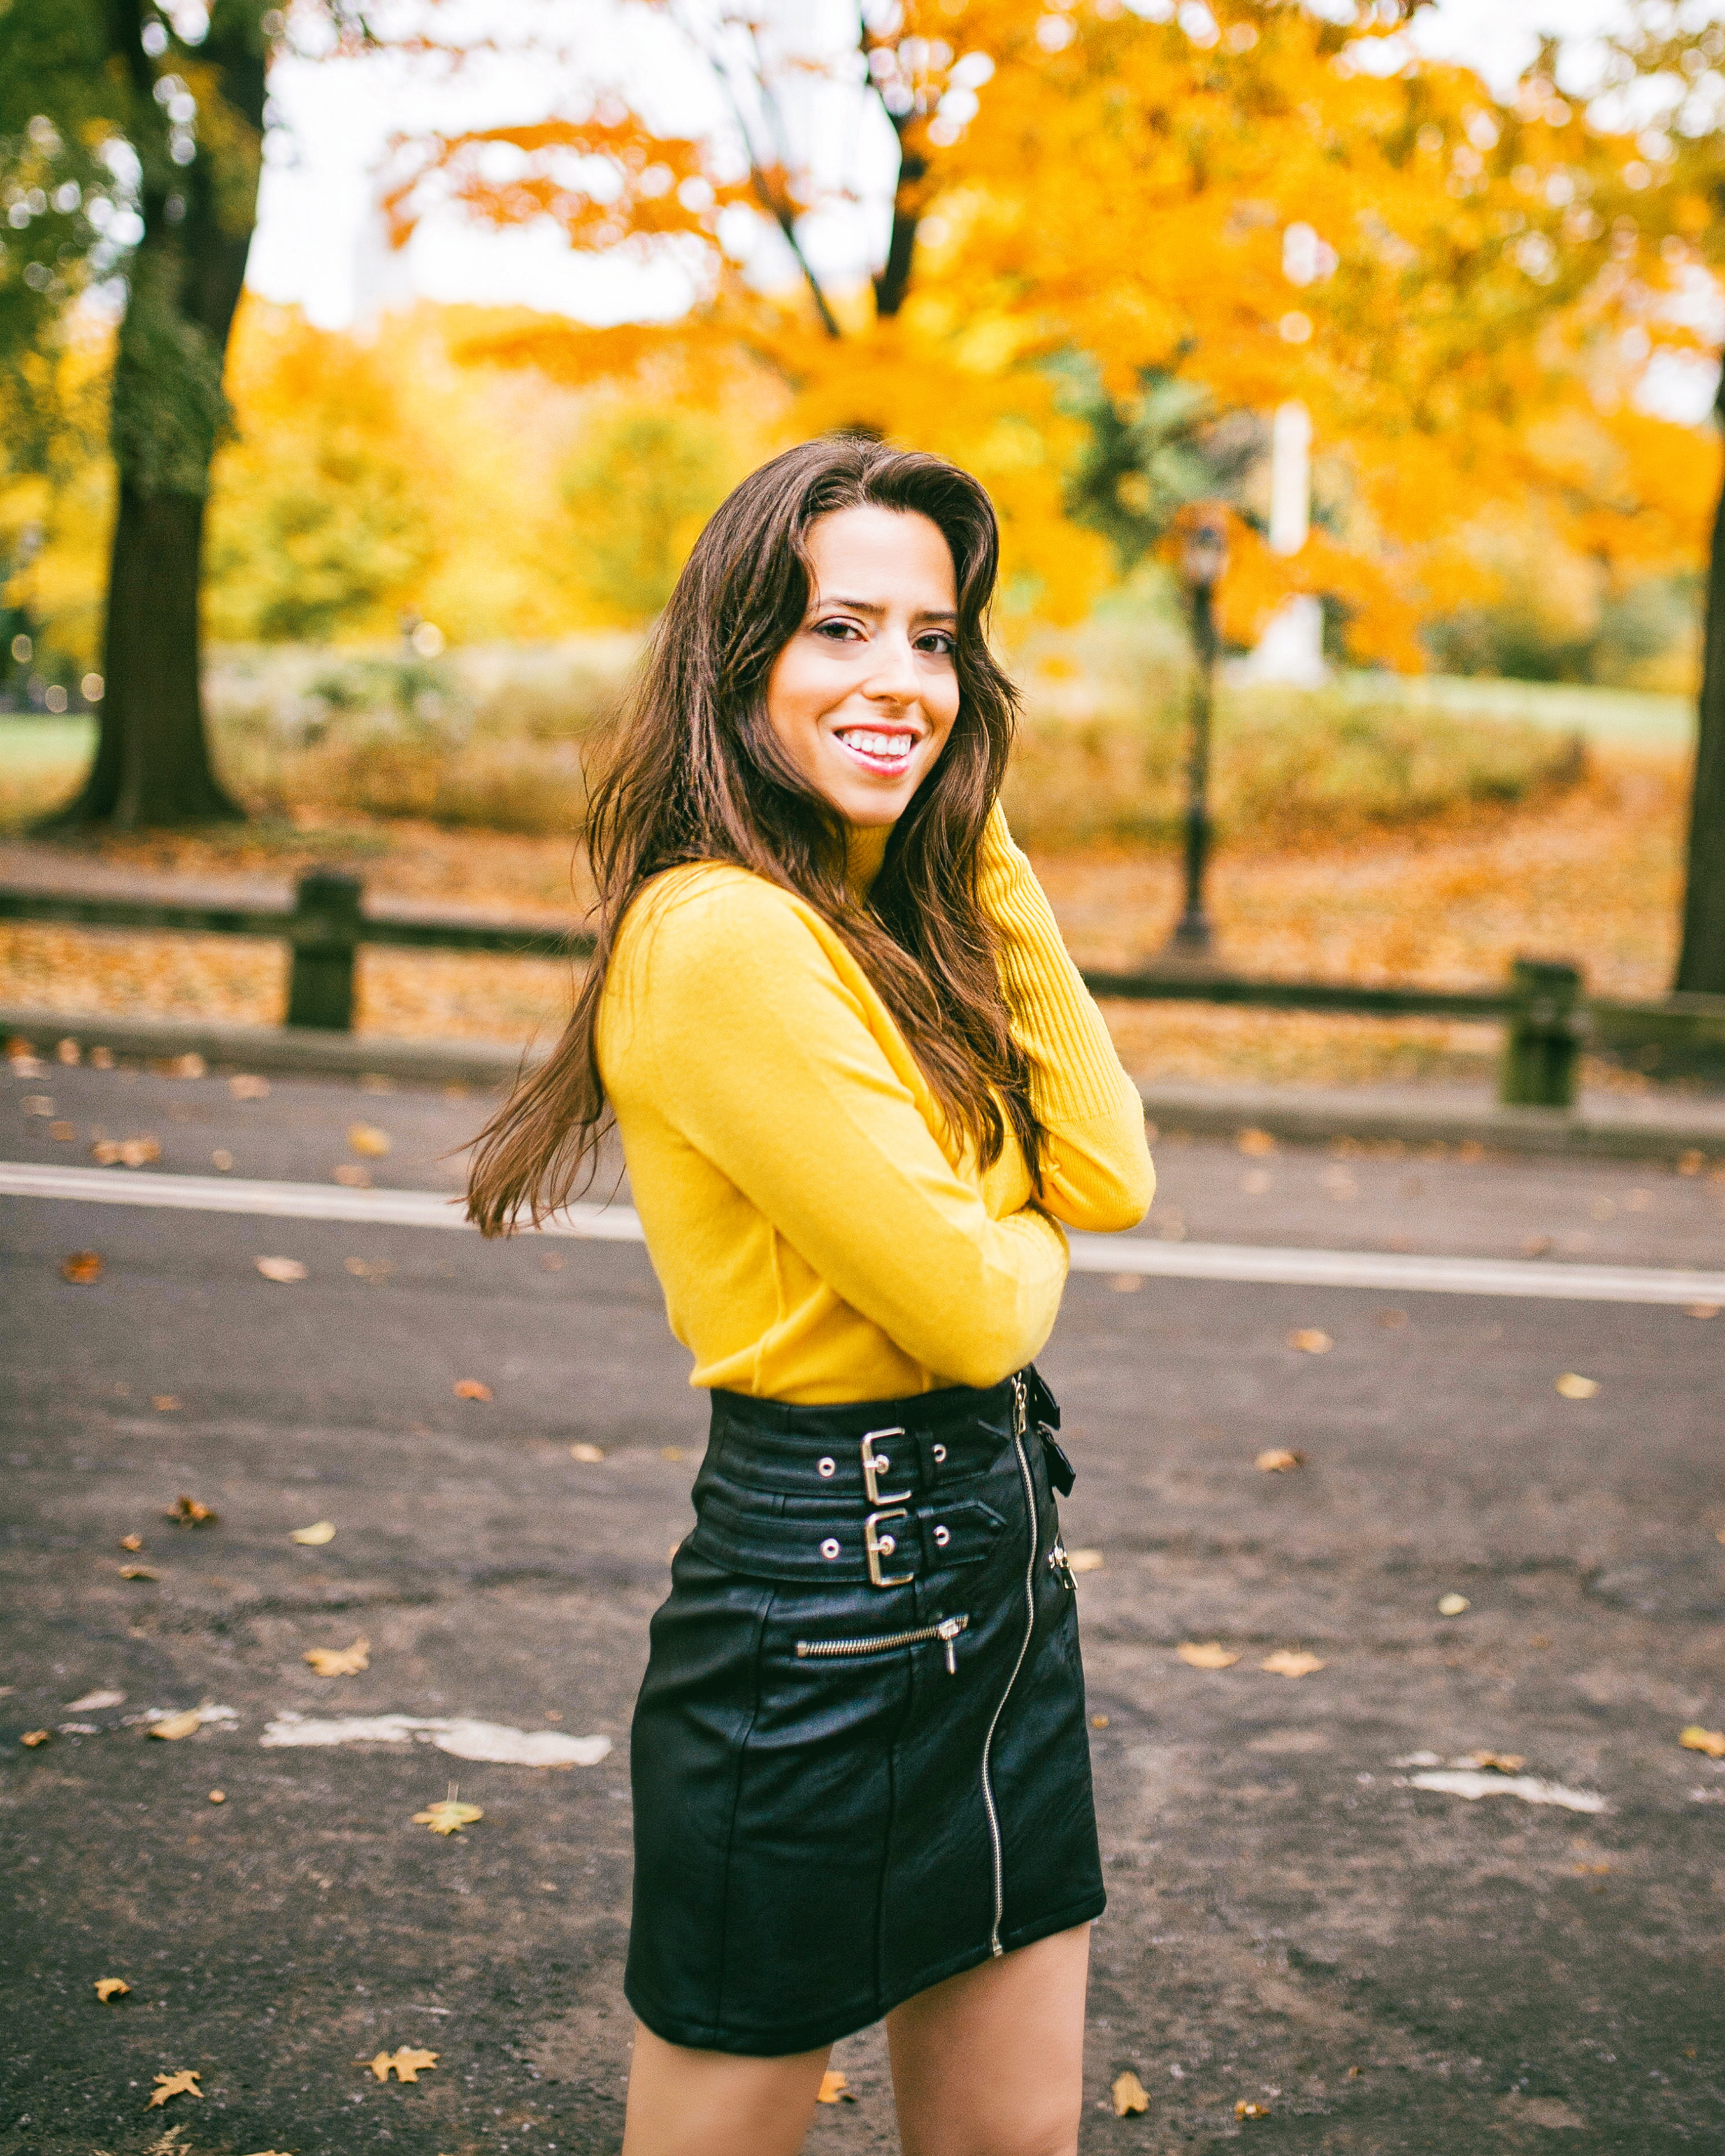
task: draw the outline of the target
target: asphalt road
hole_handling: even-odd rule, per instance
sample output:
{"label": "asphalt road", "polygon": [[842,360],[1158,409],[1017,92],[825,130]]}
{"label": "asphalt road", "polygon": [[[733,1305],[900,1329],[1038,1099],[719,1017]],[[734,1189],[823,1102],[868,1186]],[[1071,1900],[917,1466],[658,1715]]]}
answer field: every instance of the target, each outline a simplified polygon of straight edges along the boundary
{"label": "asphalt road", "polygon": [[[619,2142],[629,2022],[619,1987],[629,1889],[627,1721],[703,1428],[642,1249],[13,1199],[0,1208],[0,1351],[6,1359],[0,1810],[13,1902],[0,1929],[0,2149],[6,2156],[613,2151]],[[1725,1324],[1661,1306],[1273,1287],[1077,1276],[1045,1363],[1080,1472],[1065,1538],[1102,1558],[1081,1581],[1110,1910],[1096,1930],[1085,2150],[1378,2152],[1658,2151],[1725,2148],[1725,1765],[1677,1743],[1686,1724],[1725,1727]],[[1725,1260],[1725,1181],[1645,1168],[1166,1145],[1150,1231],[1214,1240],[1718,1268]],[[451,1189],[483,1101],[287,1080],[239,1101],[223,1081],[47,1067],[0,1078],[0,1158],[83,1163],[100,1138],[154,1137],[160,1158],[115,1176],[198,1172],[326,1183],[338,1163],[390,1183]],[[407,1717],[613,1740],[608,1758],[558,1769],[449,1757],[429,1729],[388,1743],[279,1744],[290,1717]],[[820,2111],[812,2152],[895,2148],[879,2036],[839,2048],[858,2102]],[[413,1822],[454,1781],[485,1817],[448,1840]],[[439,2054],[417,2082],[381,2084],[359,2061],[406,2045]],[[1485,1751],[1525,1763],[1455,1789],[1416,1784]],[[364,1637],[369,1667],[325,1679],[302,1657]],[[203,1707],[230,1710],[166,1743],[139,1717]],[[1129,2066],[1150,2093],[1147,2114],[1116,2119],[1106,2089]],[[146,2108],[156,2077],[190,2070],[203,2090]],[[192,1529],[162,1517],[183,1492],[220,1517]],[[1175,1648],[1218,1640],[1238,1662],[1192,1668]],[[1296,1678],[1259,1667],[1280,1649],[1324,1664]],[[389,1133],[387,1157],[350,1148],[357,1122]],[[103,1260],[86,1285],[61,1276],[76,1250]],[[265,1279],[258,1257],[293,1258],[304,1279]],[[1306,1455],[1288,1473],[1254,1466],[1271,1447]],[[1598,1384],[1581,1400],[1554,1389],[1564,1372]]]}

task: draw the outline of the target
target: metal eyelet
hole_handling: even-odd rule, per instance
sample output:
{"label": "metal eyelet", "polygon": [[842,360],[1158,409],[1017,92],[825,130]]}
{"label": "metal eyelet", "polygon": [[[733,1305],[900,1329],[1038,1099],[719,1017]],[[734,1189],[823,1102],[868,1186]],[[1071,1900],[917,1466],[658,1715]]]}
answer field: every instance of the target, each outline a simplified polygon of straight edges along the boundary
{"label": "metal eyelet", "polygon": [[933,1539],[937,1547],[944,1548],[951,1543],[951,1532],[944,1524],[938,1524],[932,1529]]}
{"label": "metal eyelet", "polygon": [[820,1553],[823,1558],[829,1561],[839,1558],[841,1553],[841,1546],[837,1539],[830,1537],[823,1540],[819,1546]]}
{"label": "metal eyelet", "polygon": [[937,1464],[943,1463],[947,1457],[947,1448],[943,1444],[937,1443],[932,1446],[932,1457]]}
{"label": "metal eyelet", "polygon": [[824,1456],[818,1461],[818,1472],[824,1480],[832,1477],[836,1471],[836,1462],[832,1456]]}
{"label": "metal eyelet", "polygon": [[890,1534],[879,1537],[877,1546],[880,1553],[884,1556],[891,1556],[896,1552],[896,1537]]}

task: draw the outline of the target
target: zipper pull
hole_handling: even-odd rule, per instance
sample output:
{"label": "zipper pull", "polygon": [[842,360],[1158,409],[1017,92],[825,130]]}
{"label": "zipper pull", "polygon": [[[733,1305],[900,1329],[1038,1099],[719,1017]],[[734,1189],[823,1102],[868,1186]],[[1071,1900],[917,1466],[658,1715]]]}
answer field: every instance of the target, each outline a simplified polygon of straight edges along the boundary
{"label": "zipper pull", "polygon": [[1022,1373],[1015,1373],[1012,1379],[1014,1398],[1015,1435],[1022,1439],[1027,1426],[1027,1389]]}
{"label": "zipper pull", "polygon": [[1076,1582],[1062,1540],[1057,1537],[1048,1556],[1049,1567],[1068,1592],[1076,1592]]}
{"label": "zipper pull", "polygon": [[968,1616],[944,1619],[936,1627],[937,1635],[944,1643],[946,1664],[948,1674],[956,1676],[956,1638],[968,1625]]}

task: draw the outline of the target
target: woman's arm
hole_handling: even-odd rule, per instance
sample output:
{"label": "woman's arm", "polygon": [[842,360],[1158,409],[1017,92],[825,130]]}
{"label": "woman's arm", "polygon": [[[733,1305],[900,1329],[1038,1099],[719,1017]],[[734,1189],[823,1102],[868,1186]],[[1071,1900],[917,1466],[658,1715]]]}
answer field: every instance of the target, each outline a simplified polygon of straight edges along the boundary
{"label": "woman's arm", "polygon": [[660,1108],[685,1139],[730,1178],[834,1291],[925,1368],[963,1383],[989,1385],[1031,1359],[1045,1342],[1057,1313],[1067,1265],[1064,1235],[1042,1212],[1029,1208],[996,1222],[940,1150],[905,1076],[895,1070],[811,923],[782,891],[756,878],[733,872],[655,908],[630,971],[639,1042]]}
{"label": "woman's arm", "polygon": [[1025,856],[1010,838],[1003,809],[997,802],[985,829],[979,860],[978,894],[984,912],[997,933],[999,962],[1014,1037],[1029,1061],[1031,1101],[1047,1132],[1041,1199],[1048,1212],[1073,1228],[1112,1233],[1136,1226],[1148,1209],[1155,1186],[1140,1096],[1122,1068],[1102,1018],[1066,951],[1051,908]]}

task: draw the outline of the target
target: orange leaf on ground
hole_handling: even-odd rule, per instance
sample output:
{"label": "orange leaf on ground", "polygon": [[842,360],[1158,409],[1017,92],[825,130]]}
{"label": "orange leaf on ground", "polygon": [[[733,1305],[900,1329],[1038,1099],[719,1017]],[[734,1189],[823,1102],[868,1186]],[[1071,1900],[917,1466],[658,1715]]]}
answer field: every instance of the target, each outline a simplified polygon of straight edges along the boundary
{"label": "orange leaf on ground", "polygon": [[1320,1330],[1314,1328],[1300,1328],[1288,1332],[1286,1342],[1291,1348],[1301,1352],[1313,1354],[1322,1354],[1329,1352],[1334,1344],[1332,1337]]}
{"label": "orange leaf on ground", "polygon": [[1477,1769],[1497,1772],[1507,1775],[1518,1774],[1526,1764],[1524,1755],[1500,1753],[1489,1751],[1481,1751],[1469,1756],[1466,1763]]}
{"label": "orange leaf on ground", "polygon": [[454,1381],[453,1389],[455,1398],[481,1402],[491,1402],[493,1396],[490,1388],[481,1381],[473,1378],[463,1378]]}
{"label": "orange leaf on ground", "polygon": [[1236,2118],[1241,2119],[1269,2118],[1271,2114],[1268,2107],[1243,2099],[1237,2102],[1235,2107]]}
{"label": "orange leaf on ground", "polygon": [[141,1566],[128,1566],[120,1568],[119,1578],[130,1581],[154,1581],[158,1576],[152,1569]]}
{"label": "orange leaf on ground", "polygon": [[105,2004],[115,1998],[127,1994],[131,1988],[123,1979],[107,1977],[95,1980],[94,1986],[100,2001]]}
{"label": "orange leaf on ground", "polygon": [[219,1520],[219,1514],[189,1495],[182,1494],[177,1497],[174,1506],[165,1512],[164,1517],[186,1527],[196,1527],[215,1523]]}
{"label": "orange leaf on ground", "polygon": [[857,2099],[849,2092],[847,2076],[842,2072],[829,2069],[824,2073],[816,2099],[821,2104],[835,2105],[842,2102],[855,2102]]}
{"label": "orange leaf on ground", "polygon": [[1233,1666],[1241,1659],[1238,1653],[1224,1648],[1217,1640],[1204,1643],[1181,1642],[1177,1647],[1176,1651],[1179,1658],[1189,1666],[1199,1669],[1217,1671]]}
{"label": "orange leaf on ground", "polygon": [[386,2082],[393,2068],[399,2082],[416,2082],[419,2072],[435,2068],[440,2055],[434,2051],[403,2046],[393,2055],[381,2051],[372,2058],[355,2062],[368,2068],[380,2082]]}
{"label": "orange leaf on ground", "polygon": [[1323,1661],[1305,1650],[1276,1650],[1260,1664],[1263,1671],[1293,1679],[1321,1671],[1327,1666]]}
{"label": "orange leaf on ground", "polygon": [[1146,2112],[1149,2105],[1148,2095],[1135,2072],[1127,2069],[1117,2077],[1111,2086],[1111,2093],[1115,2115],[1121,2118]]}
{"label": "orange leaf on ground", "polygon": [[319,1676],[331,1678],[354,1675],[368,1669],[368,1640],[360,1636],[347,1649],[339,1650],[315,1647],[305,1651],[302,1658]]}
{"label": "orange leaf on ground", "polygon": [[1699,1725],[1690,1725],[1681,1731],[1679,1741],[1682,1748],[1695,1749],[1714,1759],[1725,1759],[1725,1731],[1709,1730]]}
{"label": "orange leaf on ground", "polygon": [[53,1732],[46,1727],[23,1732],[18,1741],[26,1748],[35,1748],[51,1742]]}
{"label": "orange leaf on ground", "polygon": [[1565,1399],[1583,1400],[1594,1397],[1600,1389],[1598,1381],[1572,1372],[1560,1374],[1555,1380],[1555,1389]]}
{"label": "orange leaf on ground", "polygon": [[1301,1451],[1276,1448],[1265,1450],[1256,1455],[1255,1466],[1261,1472],[1286,1472],[1296,1470],[1305,1464],[1307,1455]]}
{"label": "orange leaf on ground", "polygon": [[281,1284],[290,1284],[304,1281],[307,1276],[307,1268],[303,1262],[287,1256],[265,1255],[255,1259],[256,1270],[266,1279]]}
{"label": "orange leaf on ground", "polygon": [[100,1278],[103,1270],[103,1260],[98,1253],[86,1250],[71,1253],[62,1261],[60,1270],[63,1277],[70,1283],[79,1285],[92,1284]]}
{"label": "orange leaf on ground", "polygon": [[158,1412],[168,1413],[178,1411],[182,1405],[181,1399],[171,1394],[152,1396],[152,1407]]}
{"label": "orange leaf on ground", "polygon": [[128,1552],[136,1553],[141,1551],[145,1546],[142,1537],[136,1533],[131,1533],[121,1538],[117,1546]]}
{"label": "orange leaf on ground", "polygon": [[1237,1137],[1238,1149],[1241,1154],[1254,1158],[1262,1158],[1276,1153],[1278,1142],[1271,1134],[1257,1128],[1245,1128],[1240,1132]]}
{"label": "orange leaf on ground", "polygon": [[378,1127],[362,1122],[355,1122],[349,1127],[347,1135],[348,1145],[353,1152],[365,1158],[379,1158],[388,1155],[392,1148],[393,1141],[388,1132]]}
{"label": "orange leaf on ground", "polygon": [[151,1738],[176,1742],[193,1734],[201,1727],[203,1717],[198,1709],[189,1709],[165,1717],[150,1726],[146,1733]]}
{"label": "orange leaf on ground", "polygon": [[603,1460],[605,1455],[601,1448],[590,1443],[572,1444],[568,1448],[571,1456],[582,1464],[597,1464]]}
{"label": "orange leaf on ground", "polygon": [[205,2094],[198,2085],[202,2070],[183,2070],[172,2075],[158,2073],[155,2076],[157,2087],[146,2107],[157,2107],[165,2104],[172,2097],[186,2093],[201,2098]]}

